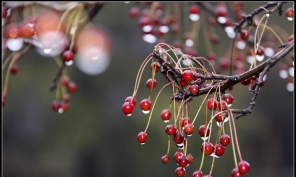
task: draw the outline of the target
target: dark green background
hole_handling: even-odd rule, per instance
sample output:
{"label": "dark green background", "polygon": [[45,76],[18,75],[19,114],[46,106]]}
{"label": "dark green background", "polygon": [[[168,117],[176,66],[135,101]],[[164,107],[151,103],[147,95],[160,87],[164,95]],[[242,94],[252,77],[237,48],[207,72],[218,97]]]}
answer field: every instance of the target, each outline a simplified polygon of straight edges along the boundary
{"label": "dark green background", "polygon": [[[164,166],[159,159],[167,152],[167,136],[164,131],[166,126],[161,120],[159,115],[162,110],[166,108],[170,100],[170,92],[166,88],[157,103],[147,132],[149,137],[146,144],[142,146],[136,140],[137,134],[144,130],[149,116],[142,114],[137,105],[131,117],[127,117],[120,111],[126,97],[132,94],[137,73],[142,61],[154,50],[154,45],[144,42],[136,20],[129,18],[128,11],[135,3],[108,2],[95,18],[94,23],[102,26],[109,32],[111,43],[111,64],[104,73],[94,76],[85,75],[74,65],[66,68],[71,78],[78,86],[77,92],[71,95],[70,108],[68,112],[61,114],[52,111],[51,104],[55,97],[55,92],[49,92],[51,80],[58,68],[53,59],[40,56],[33,49],[17,62],[20,68],[18,74],[10,78],[6,103],[2,113],[3,133],[3,171],[4,177],[117,177],[152,177],[175,176],[174,172],[177,166],[173,160],[173,155],[177,148],[171,143],[170,162]],[[270,70],[265,84],[260,91],[253,113],[236,121],[238,138],[243,158],[251,164],[251,172],[245,176],[256,177],[269,176],[267,177],[293,176],[294,136],[293,126],[294,120],[293,100],[294,92],[286,91],[286,81],[280,78],[278,74],[278,65]],[[216,159],[212,177],[230,177],[234,164],[230,145],[222,158]],[[239,84],[230,92],[234,97],[233,108],[246,108],[252,96],[247,87]],[[187,176],[191,176],[193,172],[199,168],[201,156],[200,147],[202,141],[196,131],[189,139],[195,162],[187,168]],[[141,85],[136,97],[139,104],[142,99],[147,98],[149,91],[144,84],[151,75],[150,70],[146,69],[141,81]],[[270,23],[276,23],[282,27],[291,35],[294,31],[292,23],[285,18],[274,14],[274,19],[271,18]],[[255,8],[266,3],[244,2],[244,10],[248,13]],[[229,45],[228,38],[221,36],[221,42],[217,46],[218,54],[224,53],[223,48]],[[210,171],[211,157],[206,157],[203,169],[204,175]],[[166,80],[160,75],[156,75],[159,90]],[[191,109],[198,108],[199,98],[194,98]],[[202,124],[204,112],[202,110],[201,117],[196,123],[195,128]],[[284,10],[292,6],[290,2],[284,5]],[[206,55],[201,44],[200,55]],[[157,91],[151,96],[154,102]]]}

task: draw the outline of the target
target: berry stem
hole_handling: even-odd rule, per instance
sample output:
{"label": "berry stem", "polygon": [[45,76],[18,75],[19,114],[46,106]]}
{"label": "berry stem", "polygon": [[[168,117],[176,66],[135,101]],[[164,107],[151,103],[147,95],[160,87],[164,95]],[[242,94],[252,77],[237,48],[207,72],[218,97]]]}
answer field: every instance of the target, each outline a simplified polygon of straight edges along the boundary
{"label": "berry stem", "polygon": [[242,158],[240,150],[238,141],[237,136],[236,128],[234,119],[233,115],[231,111],[229,111],[230,113],[230,117],[232,122],[234,134],[235,138],[234,136],[235,140],[236,146],[239,158],[240,158],[240,161],[242,161]]}
{"label": "berry stem", "polygon": [[74,40],[77,32],[76,33],[79,23],[79,21],[81,18],[84,7],[83,3],[82,5],[81,3],[77,8],[78,13],[77,14],[75,17],[74,24],[75,31],[73,35],[72,33],[72,38],[70,46],[70,49],[68,50],[73,51],[74,44]]}
{"label": "berry stem", "polygon": [[213,157],[212,160],[211,167],[209,173],[209,175],[211,175],[214,165],[215,157]]}
{"label": "berry stem", "polygon": [[166,153],[168,156],[170,149],[170,135],[168,135],[168,144],[167,153]]}
{"label": "berry stem", "polygon": [[164,85],[160,90],[155,99],[154,103],[150,112],[150,113],[147,125],[144,131],[146,133],[149,126],[153,111],[154,108],[158,98],[162,90],[167,86],[171,84],[172,83],[168,83]]}
{"label": "berry stem", "polygon": [[[237,169],[237,159],[235,151],[235,147],[233,138],[233,134],[232,129],[231,120],[229,120],[229,125],[230,131],[231,143],[232,141],[231,146],[232,144],[232,148],[234,160],[234,162]],[[230,113],[232,115],[231,111],[229,111],[229,115]]]}

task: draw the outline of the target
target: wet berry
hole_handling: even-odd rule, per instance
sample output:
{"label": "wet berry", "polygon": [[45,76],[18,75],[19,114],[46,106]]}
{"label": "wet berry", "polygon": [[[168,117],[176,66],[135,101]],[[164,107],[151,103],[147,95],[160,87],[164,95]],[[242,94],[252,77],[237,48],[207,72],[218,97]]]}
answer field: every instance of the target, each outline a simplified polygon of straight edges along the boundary
{"label": "wet berry", "polygon": [[169,161],[169,156],[167,154],[165,155],[161,158],[162,163],[167,164]]}
{"label": "wet berry", "polygon": [[199,86],[197,85],[191,85],[189,88],[190,93],[193,95],[195,95],[199,93]]}
{"label": "wet berry", "polygon": [[137,137],[138,142],[143,145],[143,143],[144,145],[147,139],[147,135],[146,132],[140,132]]}
{"label": "wet berry", "polygon": [[193,175],[192,173],[192,177],[203,177],[203,175],[202,171],[198,170],[196,171],[194,171]]}
{"label": "wet berry", "polygon": [[215,155],[220,157],[221,156],[225,153],[225,147],[221,144],[216,144],[215,147]]}
{"label": "wet berry", "polygon": [[212,143],[208,142],[204,142],[201,146],[201,150],[205,155],[209,155],[213,153],[214,149],[214,147]]}
{"label": "wet berry", "polygon": [[186,173],[186,172],[185,168],[181,167],[178,167],[175,171],[176,177],[184,177]]}
{"label": "wet berry", "polygon": [[[210,133],[210,129],[208,127],[208,130],[206,125],[201,125],[199,128],[199,135],[203,138],[204,137],[208,137]],[[206,136],[205,134],[206,132]]]}
{"label": "wet berry", "polygon": [[189,163],[187,156],[183,156],[185,155],[181,156],[180,155],[178,162],[179,166],[182,167],[186,167],[190,164]]}
{"label": "wet berry", "polygon": [[185,81],[189,82],[193,80],[194,78],[194,76],[193,71],[189,70],[185,70],[182,74],[182,77]]}
{"label": "wet berry", "polygon": [[240,172],[240,173],[245,174],[249,172],[250,170],[250,164],[246,161],[242,160],[244,161],[240,161],[238,164],[238,168]]}
{"label": "wet berry", "polygon": [[154,89],[156,87],[157,83],[158,82],[154,79],[151,78],[147,80],[146,85],[149,89]]}
{"label": "wet berry", "polygon": [[215,110],[217,107],[217,101],[213,98],[209,98],[207,101],[207,105],[208,109],[213,110]]}
{"label": "wet berry", "polygon": [[134,107],[134,105],[130,102],[125,102],[122,107],[122,109],[123,113],[127,115],[128,116],[130,116],[132,114]]}
{"label": "wet berry", "polygon": [[18,65],[15,64],[11,66],[10,71],[11,74],[16,74],[17,73],[19,69]]}
{"label": "wet berry", "polygon": [[174,159],[177,164],[178,164],[179,160],[179,157],[183,156],[183,153],[179,151],[176,151],[174,155]]}
{"label": "wet berry", "polygon": [[140,106],[143,111],[147,111],[150,110],[151,105],[151,101],[148,99],[143,99],[140,104]]}
{"label": "wet berry", "polygon": [[170,135],[174,135],[177,131],[177,129],[175,125],[167,125],[166,129],[165,130],[166,134]]}
{"label": "wet berry", "polygon": [[249,32],[246,30],[242,30],[240,34],[241,39],[246,41],[247,39],[248,41],[249,36]]}
{"label": "wet berry", "polygon": [[171,117],[171,113],[169,109],[165,109],[161,112],[161,117],[162,119],[165,123],[169,122],[169,121]]}
{"label": "wet berry", "polygon": [[69,82],[68,87],[67,87],[69,92],[71,93],[75,93],[77,91],[77,87],[76,83],[72,82]]}
{"label": "wet berry", "polygon": [[230,142],[230,136],[226,134],[223,134],[220,138],[220,144],[222,144],[224,146],[228,146]]}
{"label": "wet berry", "polygon": [[238,168],[234,168],[232,171],[231,175],[233,175],[230,177],[243,177],[243,174],[239,172],[239,169]]}
{"label": "wet berry", "polygon": [[73,60],[74,55],[72,51],[68,50],[63,53],[63,57],[64,61],[69,61]]}
{"label": "wet berry", "polygon": [[227,102],[227,104],[232,104],[233,100],[233,96],[231,94],[227,93],[225,93],[222,97],[223,100]]}
{"label": "wet berry", "polygon": [[188,136],[191,136],[194,130],[194,125],[190,123],[186,125],[185,124],[184,131]]}
{"label": "wet berry", "polygon": [[135,97],[129,96],[125,99],[125,102],[129,102],[133,104],[133,106],[137,106],[136,105],[137,102]]}

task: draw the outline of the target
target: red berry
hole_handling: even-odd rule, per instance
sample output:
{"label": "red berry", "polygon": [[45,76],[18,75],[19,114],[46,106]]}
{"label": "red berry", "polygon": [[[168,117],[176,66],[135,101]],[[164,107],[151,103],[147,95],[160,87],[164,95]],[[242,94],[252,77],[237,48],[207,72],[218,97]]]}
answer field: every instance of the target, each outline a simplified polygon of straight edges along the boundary
{"label": "red berry", "polygon": [[146,85],[149,89],[154,89],[156,87],[157,83],[158,82],[154,79],[151,78],[147,80]]}
{"label": "red berry", "polygon": [[22,36],[30,38],[28,37],[30,37],[34,36],[35,32],[34,26],[33,26],[30,24],[23,24],[20,28],[22,35]]}
{"label": "red berry", "polygon": [[146,132],[140,132],[137,137],[138,142],[142,145],[145,144],[146,140],[147,140],[147,136]]}
{"label": "red berry", "polygon": [[179,151],[176,151],[174,155],[175,162],[178,164],[179,161],[179,157],[183,156],[183,153]]}
{"label": "red berry", "polygon": [[72,51],[68,50],[63,53],[63,57],[64,61],[69,61],[73,60],[74,55]]}
{"label": "red berry", "polygon": [[129,13],[130,17],[134,19],[139,17],[140,11],[141,10],[137,7],[132,7],[129,11]]}
{"label": "red berry", "polygon": [[127,116],[131,116],[132,112],[133,112],[134,106],[131,102],[125,102],[122,107],[122,109],[123,113],[127,115]]}
{"label": "red berry", "polygon": [[198,94],[199,90],[199,86],[197,85],[191,85],[189,88],[190,93],[193,95],[194,95]]}
{"label": "red berry", "polygon": [[2,18],[6,18],[7,16],[7,8],[3,6],[2,9]]}
{"label": "red berry", "polygon": [[67,87],[69,92],[73,93],[77,91],[77,87],[76,83],[72,82],[69,82],[68,87]]}
{"label": "red berry", "polygon": [[209,38],[211,42],[216,43],[218,43],[220,39],[219,37],[220,36],[214,33],[210,33],[212,34],[209,34]]}
{"label": "red berry", "polygon": [[184,80],[186,79],[181,78],[180,80],[180,84],[183,88],[184,87],[188,85],[188,81]]}
{"label": "red berry", "polygon": [[194,125],[190,123],[186,125],[185,124],[184,131],[188,136],[191,136],[194,130]]}
{"label": "red berry", "polygon": [[228,109],[228,105],[226,101],[222,100],[218,103],[218,108],[221,112],[222,109],[222,111]]}
{"label": "red berry", "polygon": [[232,176],[230,177],[243,177],[243,174],[239,172],[239,169],[238,168],[234,168],[232,171]]}
{"label": "red berry", "polygon": [[257,53],[256,54],[260,56],[264,54],[264,48],[261,46],[259,46],[258,50],[257,48]]}
{"label": "red berry", "polygon": [[286,17],[294,18],[294,9],[290,7],[290,9],[289,7],[286,11]]}
{"label": "red berry", "polygon": [[214,61],[216,58],[216,56],[214,52],[209,52],[207,56],[207,59],[211,61]]}
{"label": "red berry", "polygon": [[188,153],[187,156],[187,157],[189,164],[193,163],[194,159],[192,155],[190,154],[192,153]]}
{"label": "red berry", "polygon": [[240,161],[238,164],[238,168],[240,173],[245,174],[249,172],[250,170],[250,164],[246,161]]}
{"label": "red berry", "polygon": [[153,62],[152,64],[151,62],[150,68],[153,72],[154,69],[155,73],[159,72],[160,68],[160,64],[157,62]]}
{"label": "red berry", "polygon": [[67,86],[68,86],[70,80],[69,79],[67,76],[62,76],[60,80],[62,85]]}
{"label": "red berry", "polygon": [[214,100],[214,98],[209,98],[207,101],[207,105],[208,109],[213,110],[215,110],[217,107],[217,102],[218,101]]}
{"label": "red berry", "polygon": [[[170,25],[170,31],[174,34],[178,34],[180,30],[180,28],[178,24],[174,23]],[[175,45],[174,44],[174,46],[175,46]],[[177,46],[177,48],[178,48],[178,47]]]}
{"label": "red berry", "polygon": [[206,125],[201,125],[199,128],[199,135],[203,138],[204,137],[208,137],[210,133],[210,129],[208,127],[208,130]]}
{"label": "red berry", "polygon": [[65,102],[61,102],[60,104],[62,109],[63,109],[63,112],[69,111],[68,110],[70,106],[69,103]]}
{"label": "red berry", "polygon": [[18,38],[22,36],[22,33],[18,25],[14,24],[10,24],[12,25],[7,26],[5,32],[7,38],[14,38],[14,39]]}
{"label": "red berry", "polygon": [[227,11],[226,7],[222,5],[223,6],[219,5],[216,7],[216,15],[219,17],[226,17],[227,15]]}
{"label": "red berry", "polygon": [[167,154],[165,155],[161,158],[162,163],[167,164],[169,160],[169,156]]}
{"label": "red berry", "polygon": [[216,144],[215,147],[215,155],[220,157],[221,156],[225,153],[225,147],[221,144]]}
{"label": "red berry", "polygon": [[240,36],[242,40],[243,40],[247,41],[249,37],[249,32],[246,30],[241,30]]}
{"label": "red berry", "polygon": [[165,128],[165,132],[169,135],[174,135],[177,131],[177,129],[175,125],[167,125],[166,130]]}
{"label": "red berry", "polygon": [[208,142],[204,142],[201,146],[201,150],[205,155],[209,155],[212,154],[213,150],[214,152],[214,147],[212,143]]}
{"label": "red berry", "polygon": [[251,82],[251,78],[247,78],[247,79],[241,81],[242,84],[245,85],[249,85]]}
{"label": "red berry", "polygon": [[137,102],[135,97],[129,96],[125,99],[125,102],[129,102],[133,104],[133,106],[137,106],[136,105]]}
{"label": "red berry", "polygon": [[52,108],[54,111],[58,111],[59,109],[60,108],[61,108],[60,102],[56,100],[54,100],[52,104]]}
{"label": "red berry", "polygon": [[65,95],[64,93],[63,100],[65,102],[69,102],[70,98],[70,95],[66,93]]}
{"label": "red berry", "polygon": [[184,127],[186,127],[184,126],[190,123],[190,118],[188,117],[183,117],[181,120],[181,126]]}
{"label": "red berry", "polygon": [[178,132],[174,134],[173,138],[174,142],[178,145],[182,145],[184,141],[184,137],[182,133]]}
{"label": "red berry", "polygon": [[193,80],[194,80],[194,76],[193,71],[189,70],[185,70],[182,74],[182,78],[186,81],[189,82]]}
{"label": "red berry", "polygon": [[219,59],[219,65],[222,70],[225,70],[229,68],[230,64],[229,65],[230,62],[228,58],[222,57],[220,58]]}
{"label": "red berry", "polygon": [[226,116],[226,113],[218,111],[216,111],[215,113],[216,117],[215,115],[215,120],[218,122],[222,122]]}
{"label": "red berry", "polygon": [[232,104],[233,100],[233,96],[231,94],[227,93],[225,93],[222,97],[223,100],[227,102],[227,104],[230,104],[228,105]]}
{"label": "red berry", "polygon": [[189,8],[189,13],[192,14],[199,14],[199,10],[200,11],[198,6],[194,4],[192,4]]}
{"label": "red berry", "polygon": [[11,74],[16,74],[18,71],[18,65],[15,64],[11,66],[10,71]]}
{"label": "red berry", "polygon": [[228,146],[230,142],[230,136],[226,134],[223,134],[220,138],[220,143],[224,146]]}
{"label": "red berry", "polygon": [[171,113],[169,109],[165,109],[161,112],[161,117],[162,119],[165,123],[169,122],[169,121],[171,117]]}
{"label": "red berry", "polygon": [[289,42],[294,40],[294,34],[290,35],[292,36],[289,36],[288,40]]}
{"label": "red berry", "polygon": [[186,172],[185,168],[181,167],[178,167],[175,171],[176,177],[184,177],[186,173]]}
{"label": "red berry", "polygon": [[185,155],[181,156],[180,155],[178,162],[179,166],[182,167],[186,167],[190,164],[189,163],[187,156],[183,156]]}
{"label": "red berry", "polygon": [[199,170],[195,171],[192,175],[192,177],[203,177],[203,175],[202,171]]}
{"label": "red berry", "polygon": [[139,26],[141,27],[146,26],[151,24],[151,22],[149,18],[145,16],[143,17],[141,17],[139,21]]}
{"label": "red berry", "polygon": [[151,101],[148,99],[143,99],[140,104],[140,106],[143,112],[144,111],[149,111],[151,106]]}

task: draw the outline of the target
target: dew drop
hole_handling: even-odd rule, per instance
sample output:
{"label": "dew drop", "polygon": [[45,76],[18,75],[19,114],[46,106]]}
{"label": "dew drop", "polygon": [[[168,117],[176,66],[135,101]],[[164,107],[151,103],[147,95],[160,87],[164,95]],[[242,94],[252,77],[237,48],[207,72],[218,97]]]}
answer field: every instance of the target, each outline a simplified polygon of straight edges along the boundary
{"label": "dew drop", "polygon": [[250,64],[252,64],[254,59],[254,57],[252,56],[247,56],[247,62]]}
{"label": "dew drop", "polygon": [[77,28],[76,27],[72,27],[70,31],[70,34],[73,35],[75,34]]}
{"label": "dew drop", "polygon": [[231,107],[232,104],[228,104],[228,107]]}
{"label": "dew drop", "polygon": [[145,110],[147,111],[143,110],[141,111],[145,114],[147,114],[151,111],[149,110]]}
{"label": "dew drop", "polygon": [[290,21],[293,21],[293,17],[288,17],[286,18]]}
{"label": "dew drop", "polygon": [[201,139],[205,141],[206,139],[207,141],[208,137],[201,137]]}
{"label": "dew drop", "polygon": [[167,123],[169,122],[169,120],[165,120],[162,122]]}
{"label": "dew drop", "polygon": [[145,25],[147,26],[143,26],[142,30],[145,32],[150,32],[152,30],[152,26],[150,25]]}
{"label": "dew drop", "polygon": [[133,114],[126,114],[127,117],[129,117]]}
{"label": "dew drop", "polygon": [[268,13],[264,15],[266,15],[266,17],[270,17],[270,14]]}
{"label": "dew drop", "polygon": [[140,145],[144,145],[146,143],[140,143]]}
{"label": "dew drop", "polygon": [[181,144],[175,144],[179,147],[182,147],[183,149],[184,143],[179,143]]}
{"label": "dew drop", "polygon": [[19,38],[13,39],[14,38],[10,38],[6,40],[6,44],[7,48],[11,50],[12,51],[17,51],[21,49],[23,45],[23,38]]}

